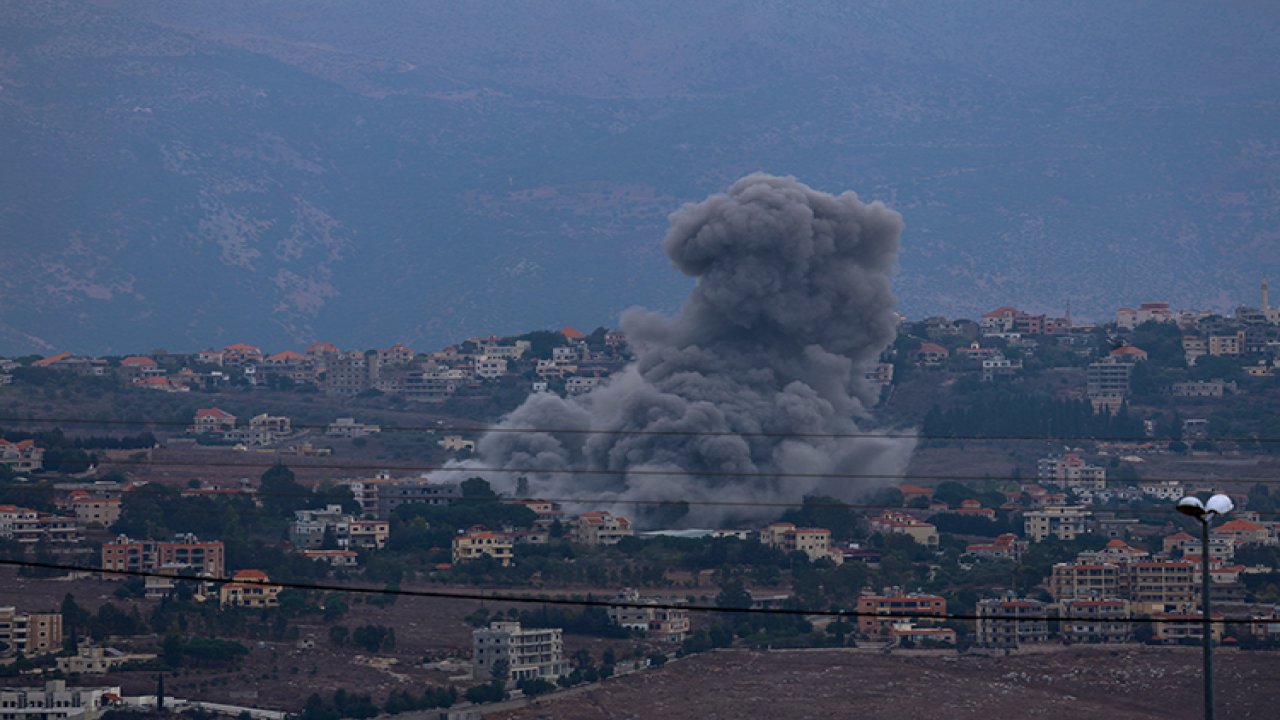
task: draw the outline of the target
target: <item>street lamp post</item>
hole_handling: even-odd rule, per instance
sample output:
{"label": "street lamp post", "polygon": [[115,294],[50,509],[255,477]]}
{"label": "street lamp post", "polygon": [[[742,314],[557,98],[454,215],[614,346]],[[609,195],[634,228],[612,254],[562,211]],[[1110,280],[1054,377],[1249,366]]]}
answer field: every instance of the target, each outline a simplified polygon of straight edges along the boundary
{"label": "street lamp post", "polygon": [[1229,496],[1218,493],[1205,502],[1193,496],[1184,497],[1177,504],[1177,510],[1198,520],[1201,526],[1202,551],[1201,555],[1202,571],[1202,620],[1204,707],[1204,716],[1206,720],[1214,720],[1215,716],[1213,681],[1211,619],[1209,529],[1211,520],[1214,515],[1222,516],[1228,513],[1235,507]]}

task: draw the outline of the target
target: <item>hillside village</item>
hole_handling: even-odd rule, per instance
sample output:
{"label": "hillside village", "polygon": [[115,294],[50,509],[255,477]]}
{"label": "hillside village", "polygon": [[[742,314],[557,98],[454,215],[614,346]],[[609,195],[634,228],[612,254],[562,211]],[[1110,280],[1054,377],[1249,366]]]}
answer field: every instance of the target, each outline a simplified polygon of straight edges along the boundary
{"label": "hillside village", "polygon": [[[1259,478],[1172,472],[1194,461],[1271,463],[1280,433],[1273,409],[1279,392],[1280,311],[1270,307],[1265,281],[1259,308],[1242,307],[1229,317],[1153,303],[1118,310],[1113,323],[1088,324],[1000,307],[977,319],[903,319],[897,340],[863,379],[881,388],[879,414],[902,426],[919,428],[919,453],[948,454],[987,437],[1007,450],[1012,474],[904,477],[878,486],[856,504],[821,495],[778,511],[776,521],[686,528],[681,507],[623,507],[531,496],[525,482],[502,494],[483,476],[377,464],[407,412],[431,414],[411,431],[427,441],[406,458],[438,462],[471,457],[482,425],[458,417],[483,417],[487,423],[531,393],[584,394],[623,368],[630,356],[623,333],[604,329],[476,338],[427,354],[402,346],[349,352],[327,343],[269,354],[245,343],[205,351],[90,358],[65,353],[0,361],[0,404],[6,417],[0,455],[0,556],[77,569],[21,568],[57,602],[20,597],[0,611],[0,671],[42,683],[104,675],[116,682],[85,701],[98,708],[118,703],[160,669],[191,675],[184,690],[231,698],[198,679],[234,673],[267,647],[360,647],[372,655],[397,652],[396,628],[365,619],[387,609],[292,585],[321,582],[390,588],[508,588],[573,597],[614,598],[615,606],[558,611],[497,603],[448,622],[471,640],[419,663],[432,681],[423,692],[358,698],[319,695],[290,711],[317,720],[359,701],[386,713],[539,694],[720,647],[866,647],[946,653],[1012,651],[1050,644],[1198,643],[1202,549],[1194,527],[1171,510],[1187,494],[1228,493],[1238,509],[1212,528],[1209,550],[1215,616],[1275,621],[1213,626],[1213,640],[1245,650],[1280,648],[1280,489]],[[165,418],[46,418],[30,402],[55,392],[110,398],[172,396]],[[857,617],[707,613],[704,607],[858,612]],[[294,397],[331,399],[303,422],[278,409]],[[180,481],[162,471],[174,456],[199,466]],[[178,626],[217,630],[218,641],[183,640]],[[111,597],[89,610],[61,587]],[[256,460],[255,472],[218,466]]]}

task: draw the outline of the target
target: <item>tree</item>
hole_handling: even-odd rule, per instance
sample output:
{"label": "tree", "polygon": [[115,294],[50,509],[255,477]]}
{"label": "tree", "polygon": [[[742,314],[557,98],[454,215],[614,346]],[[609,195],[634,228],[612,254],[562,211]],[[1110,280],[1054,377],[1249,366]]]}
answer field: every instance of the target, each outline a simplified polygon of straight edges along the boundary
{"label": "tree", "polygon": [[264,510],[270,514],[286,516],[291,515],[293,511],[310,505],[312,501],[312,493],[296,481],[294,473],[285,465],[277,464],[265,471],[260,478],[259,490]]}
{"label": "tree", "polygon": [[490,673],[492,681],[497,685],[504,688],[510,676],[510,664],[508,660],[504,659],[499,659],[493,663]]}
{"label": "tree", "polygon": [[349,635],[349,631],[345,626],[339,625],[330,626],[328,634],[331,644],[340,647],[346,644]]}
{"label": "tree", "polygon": [[463,498],[495,498],[498,496],[493,491],[489,482],[481,477],[473,477],[465,480],[459,485]]}

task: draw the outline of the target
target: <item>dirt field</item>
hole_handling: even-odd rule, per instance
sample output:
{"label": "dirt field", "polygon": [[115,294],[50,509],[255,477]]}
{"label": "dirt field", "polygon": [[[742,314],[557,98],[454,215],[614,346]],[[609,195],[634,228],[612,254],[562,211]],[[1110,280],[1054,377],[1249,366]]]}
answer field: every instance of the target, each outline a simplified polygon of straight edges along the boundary
{"label": "dirt field", "polygon": [[[607,681],[598,688],[560,700],[545,698],[524,709],[491,716],[505,720],[655,718],[671,720],[838,718],[854,717],[917,720],[941,715],[949,720],[992,720],[998,718],[1089,718],[1093,720],[1189,719],[1201,717],[1200,656],[1194,648],[1137,648],[1116,650],[1074,649],[1051,653],[1002,657],[953,656],[887,656],[865,651],[718,652],[675,661],[662,668]],[[1217,672],[1218,714],[1224,718],[1275,718],[1280,688],[1274,681],[1280,669],[1280,654],[1220,652]]]}

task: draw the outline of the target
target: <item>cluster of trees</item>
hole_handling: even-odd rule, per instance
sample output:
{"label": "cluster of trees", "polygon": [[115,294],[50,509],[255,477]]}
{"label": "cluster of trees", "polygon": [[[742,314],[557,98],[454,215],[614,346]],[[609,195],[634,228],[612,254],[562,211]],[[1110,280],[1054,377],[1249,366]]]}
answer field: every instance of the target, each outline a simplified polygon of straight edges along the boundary
{"label": "cluster of trees", "polygon": [[[308,698],[302,713],[298,716],[300,720],[342,720],[348,718],[364,719],[376,717],[379,713],[379,706],[373,702],[371,695],[367,694],[351,693],[342,688],[336,689],[328,702],[318,694],[313,694]],[[439,705],[429,707],[448,707]],[[398,705],[402,700],[396,700]],[[407,711],[401,708],[400,712]]]}
{"label": "cluster of trees", "polygon": [[162,656],[167,665],[172,668],[178,668],[188,664],[203,667],[223,667],[236,665],[240,659],[249,653],[249,649],[237,641],[206,637],[197,637],[185,638],[176,634],[166,635],[162,645]]}
{"label": "cluster of trees", "polygon": [[1111,438],[1144,436],[1142,420],[1131,416],[1126,405],[1113,415],[1105,412],[1095,413],[1088,400],[1057,399],[1046,395],[1003,393],[990,393],[969,398],[948,408],[931,407],[922,423],[922,434],[931,442],[945,442],[948,436],[1026,436],[1053,437],[1057,436]]}
{"label": "cluster of trees", "polygon": [[36,432],[0,429],[0,436],[11,442],[34,440],[37,446],[44,450],[43,469],[48,472],[71,474],[85,472],[97,462],[97,456],[90,451],[100,449],[142,449],[154,447],[158,442],[152,433],[147,432],[129,436],[97,436],[69,437],[60,429]]}
{"label": "cluster of trees", "polygon": [[370,652],[386,651],[394,649],[396,642],[394,629],[386,626],[370,624],[357,627],[353,632],[343,625],[332,625],[329,630],[329,638],[331,643],[339,647],[350,644]]}

